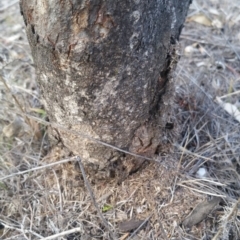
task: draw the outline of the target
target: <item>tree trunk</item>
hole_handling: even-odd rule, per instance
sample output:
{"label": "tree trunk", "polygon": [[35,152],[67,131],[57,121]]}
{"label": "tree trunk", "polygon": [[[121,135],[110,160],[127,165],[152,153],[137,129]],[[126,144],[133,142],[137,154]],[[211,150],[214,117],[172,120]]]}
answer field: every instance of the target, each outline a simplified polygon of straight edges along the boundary
{"label": "tree trunk", "polygon": [[[135,0],[131,1],[123,0],[68,0],[64,1],[50,0],[21,0],[20,4],[26,27],[26,31],[31,48],[36,69],[38,83],[42,93],[43,102],[51,123],[56,123],[70,129],[136,154],[152,158],[156,154],[167,154],[178,128],[174,115],[174,82],[171,74],[178,59],[176,47],[189,5],[191,0],[173,0],[165,1],[155,0],[147,1]],[[142,163],[143,159],[130,156],[86,138],[77,136],[66,131],[58,130],[52,134],[60,137],[65,146],[70,149],[73,153],[81,156],[87,170],[92,166],[98,177],[104,177],[125,176],[137,170]]]}

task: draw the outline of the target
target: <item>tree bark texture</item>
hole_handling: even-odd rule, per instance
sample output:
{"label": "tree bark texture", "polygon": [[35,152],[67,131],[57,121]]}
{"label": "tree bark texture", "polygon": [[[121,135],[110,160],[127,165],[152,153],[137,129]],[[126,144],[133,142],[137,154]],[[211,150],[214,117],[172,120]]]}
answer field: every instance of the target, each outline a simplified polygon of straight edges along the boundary
{"label": "tree bark texture", "polygon": [[[155,154],[167,153],[177,129],[174,114],[174,82],[172,76],[172,72],[178,58],[176,46],[185,18],[191,0],[131,0],[21,0],[20,4],[26,27],[26,31],[31,48],[36,69],[38,83],[42,93],[43,102],[48,114],[50,122],[62,125],[69,129],[83,133],[105,142],[140,155],[151,157]],[[60,137],[63,142],[73,153],[81,156],[86,168],[93,167],[99,177],[114,176],[122,172],[128,174],[135,171],[140,165],[142,161],[87,139],[59,130]]]}

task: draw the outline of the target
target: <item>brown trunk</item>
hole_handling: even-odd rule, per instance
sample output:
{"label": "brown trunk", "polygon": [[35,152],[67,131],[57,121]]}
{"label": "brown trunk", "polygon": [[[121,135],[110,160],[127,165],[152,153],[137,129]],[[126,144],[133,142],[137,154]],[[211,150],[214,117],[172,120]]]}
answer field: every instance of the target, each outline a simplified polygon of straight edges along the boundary
{"label": "brown trunk", "polygon": [[[64,126],[69,129],[85,134],[133,153],[149,157],[159,154],[167,153],[177,127],[174,116],[174,85],[172,77],[172,71],[178,59],[176,48],[178,38],[181,31],[190,2],[190,0],[179,0],[163,1],[155,0],[147,1],[135,0],[131,1],[123,0],[69,0],[63,1],[51,0],[21,0],[20,4],[36,68],[38,83],[42,92],[43,102],[48,114],[51,123],[56,123]],[[91,164],[99,175],[104,172],[104,176],[114,176],[120,173],[129,174],[138,168],[141,161],[131,156],[126,156],[120,152],[90,140],[59,130],[60,137],[63,142],[73,153],[81,156],[87,169]]]}

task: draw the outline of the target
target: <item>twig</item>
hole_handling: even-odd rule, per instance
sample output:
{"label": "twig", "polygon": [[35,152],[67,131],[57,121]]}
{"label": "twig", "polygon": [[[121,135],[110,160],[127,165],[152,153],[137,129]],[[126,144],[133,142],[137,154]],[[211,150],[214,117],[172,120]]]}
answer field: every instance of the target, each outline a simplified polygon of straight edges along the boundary
{"label": "twig", "polygon": [[200,40],[196,38],[192,38],[191,35],[189,38],[189,35],[183,34],[181,34],[180,39],[184,39],[195,42],[203,44],[216,46],[221,47],[227,48],[226,47],[226,45],[220,44],[215,43],[217,42],[212,43],[214,42],[208,42],[208,40]]}
{"label": "twig", "polygon": [[160,220],[158,221],[159,223],[159,225],[161,229],[162,234],[160,235],[165,239],[163,240],[168,240],[168,238],[164,228],[163,227],[163,226]]}
{"label": "twig", "polygon": [[146,218],[138,228],[131,234],[129,238],[126,239],[129,240],[136,235],[136,234],[146,223],[147,222],[148,222],[150,218],[151,218],[153,214],[152,214],[147,218]]}
{"label": "twig", "polygon": [[192,152],[177,144],[174,144],[175,148],[176,147],[181,151],[186,154],[188,154],[194,156],[198,158],[201,158],[209,161],[214,162],[214,160],[210,158],[202,156],[196,153]]}
{"label": "twig", "polygon": [[223,95],[224,96],[219,97],[219,99],[225,98],[231,96],[238,94],[240,94],[240,90],[237,91]]}
{"label": "twig", "polygon": [[79,232],[81,232],[81,228],[79,226],[78,228],[74,228],[60,233],[49,236],[45,238],[41,238],[41,240],[45,240],[58,239],[58,237],[59,237],[69,234]]}
{"label": "twig", "polygon": [[31,214],[30,219],[30,225],[29,228],[31,232],[33,227],[34,214],[34,210],[31,205],[29,201],[28,204]]}
{"label": "twig", "polygon": [[225,227],[226,224],[230,222],[230,219],[235,212],[237,211],[238,205],[240,202],[240,197],[233,207],[231,211],[228,215],[226,219],[224,224],[222,224],[224,225],[220,227],[218,231],[212,239],[213,240],[218,240],[220,235],[223,231]]}
{"label": "twig", "polygon": [[99,217],[107,230],[109,231],[110,235],[113,240],[117,239],[115,235],[111,230],[109,226],[109,225],[104,217],[103,217],[102,213],[99,208],[94,195],[89,182],[86,176],[85,171],[83,165],[79,156],[76,157],[78,158],[76,158],[80,167],[85,184],[88,191],[90,195],[90,197],[96,209],[99,216]]}
{"label": "twig", "polygon": [[65,159],[55,162],[51,163],[41,166],[33,168],[23,171],[11,174],[4,177],[0,178],[0,181],[13,177],[17,175],[20,175],[30,172],[42,169],[56,165],[64,163],[71,161],[76,161],[75,157],[70,158]]}
{"label": "twig", "polygon": [[39,234],[38,234],[35,232],[31,230],[21,229],[14,226],[11,226],[6,224],[2,222],[0,223],[5,227],[3,228],[15,230],[20,232],[25,235],[25,233],[29,233],[33,235],[39,237],[37,238],[43,239],[43,237]]}
{"label": "twig", "polygon": [[21,226],[21,229],[24,237],[28,240],[29,240],[29,237],[25,236],[27,235],[25,234],[29,232],[27,230],[25,233],[24,224],[26,218],[26,214],[25,216],[24,214]]}
{"label": "twig", "polygon": [[70,130],[57,124],[51,124],[52,127],[55,128],[59,129],[72,134],[91,140],[100,144],[111,148],[124,153],[140,158],[147,160],[158,162],[160,161],[155,160],[152,158],[150,158],[133,153],[130,152],[119,148],[110,144],[109,144],[97,139],[95,139],[85,134],[76,132],[77,131]]}
{"label": "twig", "polygon": [[206,186],[201,183],[201,182],[205,182],[210,183],[214,185],[219,186],[226,187],[226,184],[214,181],[215,180],[208,179],[202,178],[204,179],[197,179],[193,178],[195,179],[184,180],[178,183],[181,184],[186,183],[184,184],[191,183],[201,184],[200,185]]}
{"label": "twig", "polygon": [[177,171],[178,173],[180,169],[180,168],[182,165],[182,161],[184,154],[184,152],[187,148],[187,146],[189,138],[189,134],[188,133],[187,137],[184,147],[182,147],[182,151],[180,159],[178,164]]}
{"label": "twig", "polygon": [[[161,220],[162,222],[162,217],[160,215],[161,210],[164,206],[163,204],[165,203],[163,202],[162,206],[161,204],[159,209],[158,207],[158,203],[155,202],[155,209],[158,209],[156,215],[157,213],[157,217],[159,225],[161,230],[160,229],[160,234],[158,234],[159,232],[159,230],[156,237],[158,237],[160,235],[164,240],[168,240],[170,238],[168,238],[162,223]],[[165,204],[166,206],[172,203],[167,203],[169,204]]]}
{"label": "twig", "polygon": [[58,189],[59,195],[59,200],[60,208],[60,212],[63,212],[63,201],[62,196],[61,189],[58,176],[57,175],[54,169],[52,170],[56,179]]}
{"label": "twig", "polygon": [[220,195],[210,192],[199,190],[195,188],[189,187],[185,185],[181,184],[177,184],[177,186],[185,187],[186,188],[197,192],[202,193],[206,195],[214,196],[223,198],[227,198],[226,197],[225,195]]}
{"label": "twig", "polygon": [[42,124],[47,125],[45,126],[50,126],[53,128],[55,128],[80,137],[91,140],[91,141],[96,142],[100,144],[111,148],[120,152],[139,158],[159,163],[161,161],[159,161],[155,159],[140,155],[127,151],[110,144],[104,142],[100,140],[94,138],[90,136],[83,133],[72,130],[70,130],[58,124],[50,123],[42,119],[32,116],[28,114],[24,113],[24,115],[37,121]]}

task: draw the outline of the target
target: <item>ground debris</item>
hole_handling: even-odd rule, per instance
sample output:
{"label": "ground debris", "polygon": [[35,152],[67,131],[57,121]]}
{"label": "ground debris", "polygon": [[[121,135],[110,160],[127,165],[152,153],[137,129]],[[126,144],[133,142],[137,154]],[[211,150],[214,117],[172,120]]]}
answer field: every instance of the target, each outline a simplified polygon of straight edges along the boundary
{"label": "ground debris", "polygon": [[144,221],[145,220],[140,220],[130,219],[132,220],[121,222],[119,225],[119,229],[123,232],[127,232],[137,229]]}
{"label": "ground debris", "polygon": [[186,217],[182,223],[182,225],[186,228],[190,228],[205,219],[214,209],[219,203],[221,199],[220,197],[213,197],[211,200],[202,202],[197,205],[190,214]]}

